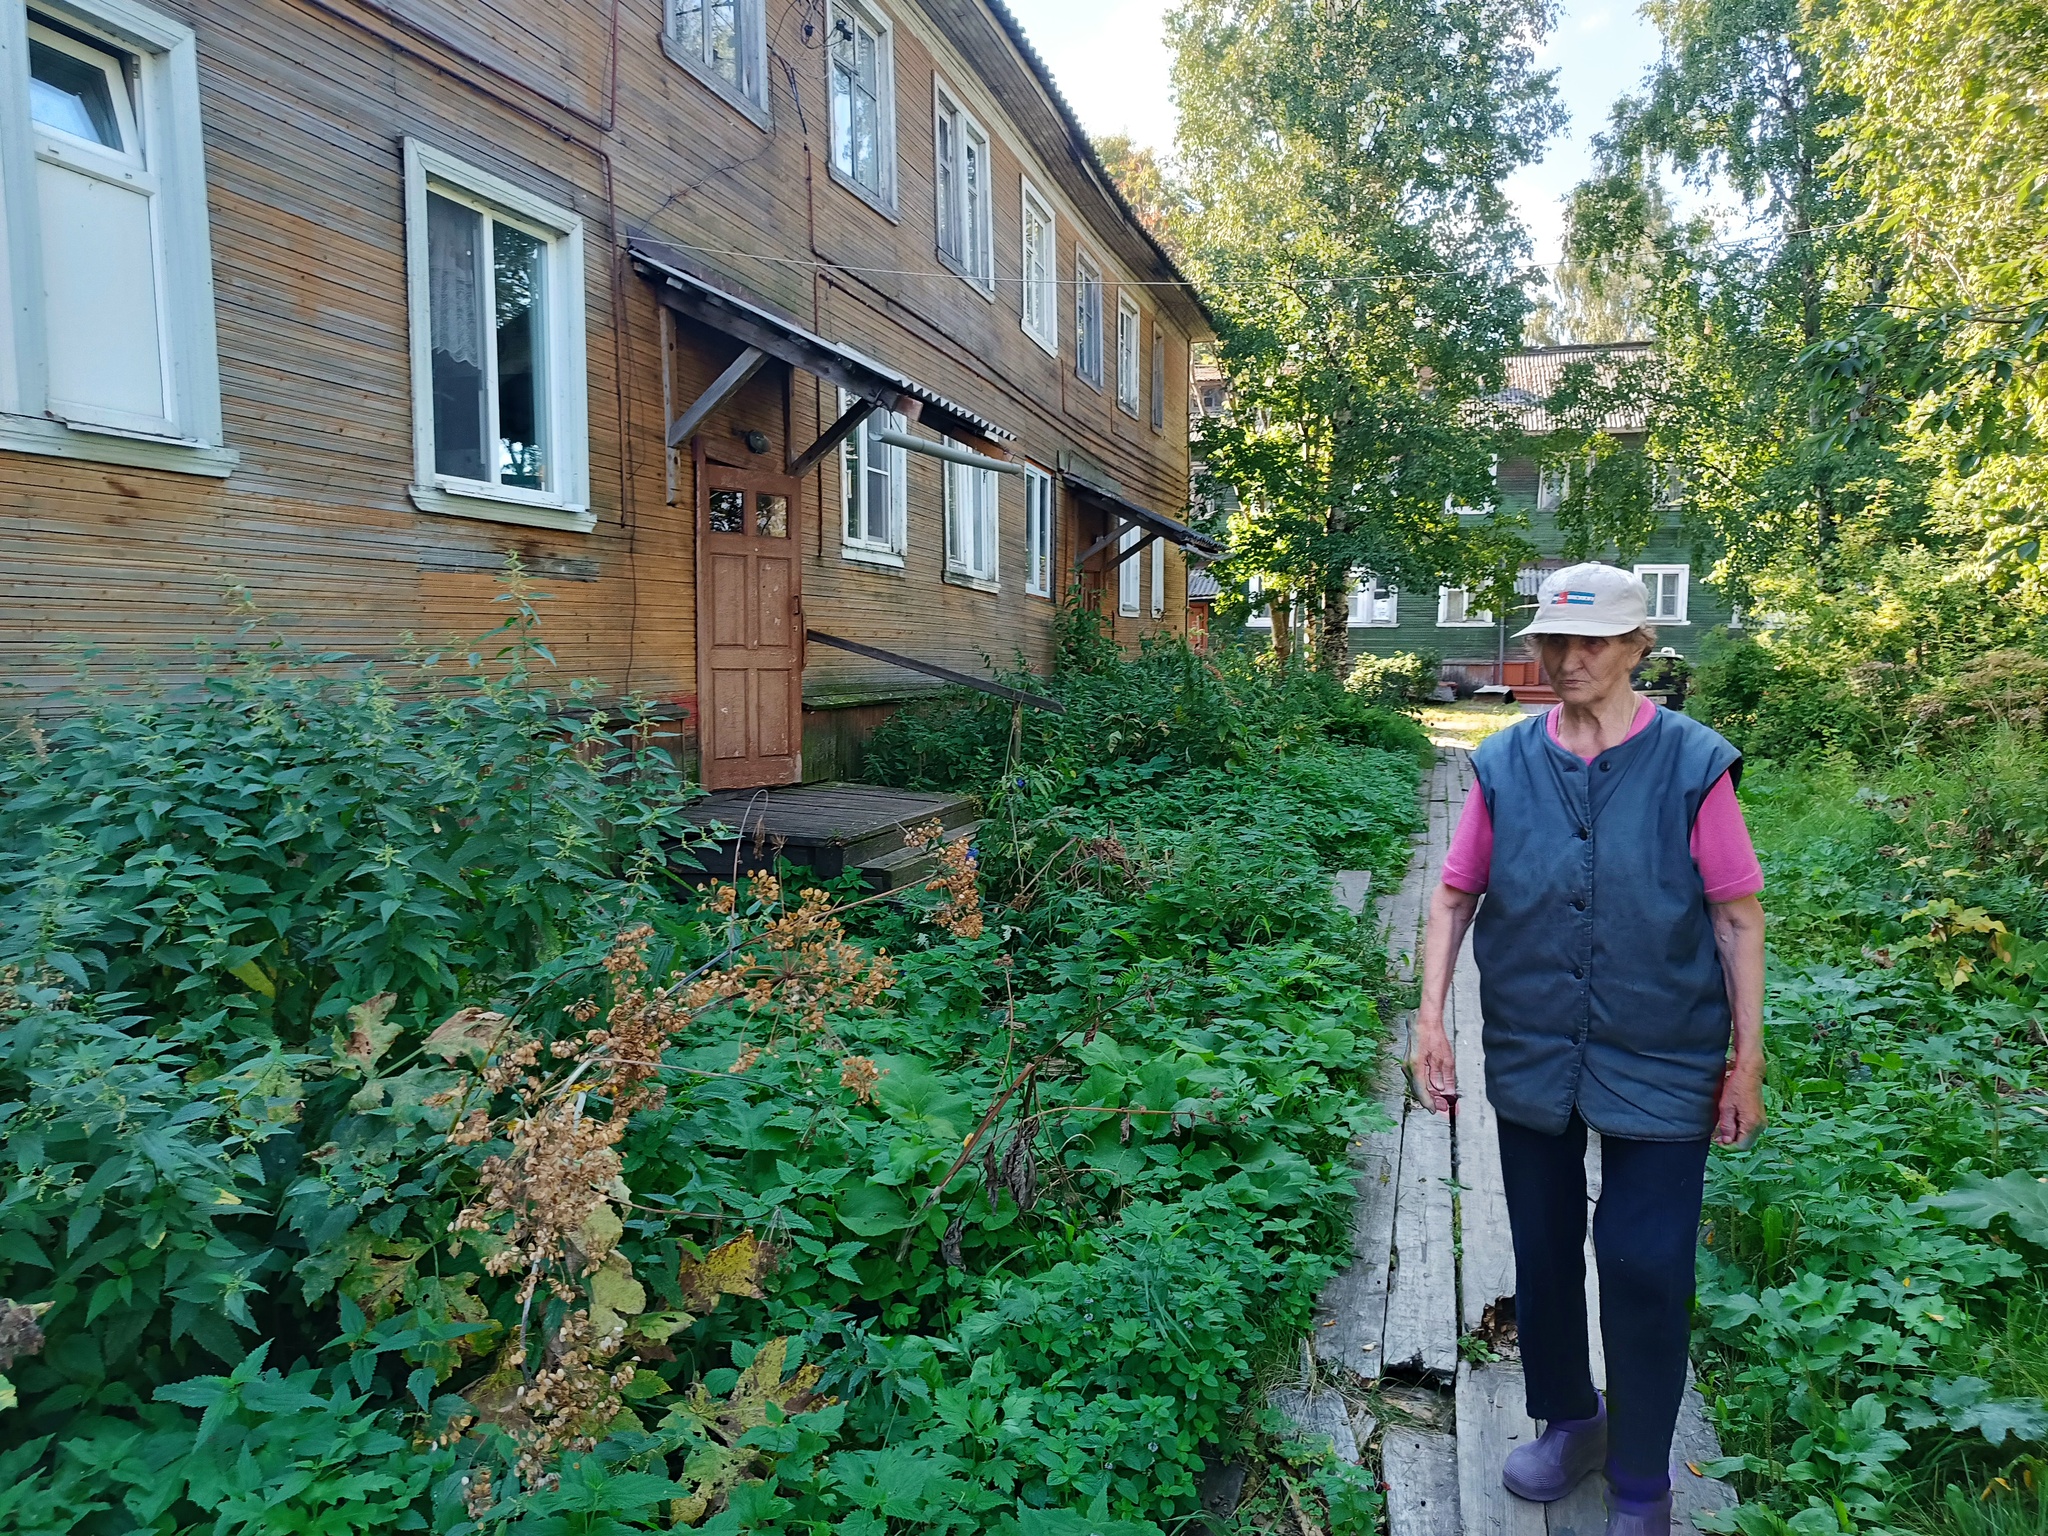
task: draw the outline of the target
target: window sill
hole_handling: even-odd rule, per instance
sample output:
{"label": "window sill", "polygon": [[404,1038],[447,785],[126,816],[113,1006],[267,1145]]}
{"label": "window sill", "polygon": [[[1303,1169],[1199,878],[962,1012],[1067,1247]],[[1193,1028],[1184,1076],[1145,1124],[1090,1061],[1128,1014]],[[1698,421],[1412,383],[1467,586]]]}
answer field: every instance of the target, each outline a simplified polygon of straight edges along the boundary
{"label": "window sill", "polygon": [[694,58],[682,49],[671,35],[664,31],[661,38],[662,50],[668,59],[765,132],[773,128],[767,104],[752,99],[736,86],[706,67],[700,59]]}
{"label": "window sill", "polygon": [[1495,621],[1491,619],[1482,620],[1448,621],[1439,619],[1436,623],[1437,628],[1447,628],[1490,629],[1495,628]]}
{"label": "window sill", "polygon": [[1077,369],[1076,376],[1077,380],[1099,393],[1103,391],[1103,385],[1100,378],[1091,378],[1088,374]]}
{"label": "window sill", "polygon": [[1119,411],[1128,416],[1135,421],[1140,419],[1140,411],[1137,403],[1127,403],[1120,398],[1117,403]]}
{"label": "window sill", "polygon": [[893,224],[901,224],[901,217],[896,208],[893,197],[885,197],[873,191],[839,170],[828,156],[827,167],[830,179],[854,195],[876,212]]}
{"label": "window sill", "polygon": [[905,559],[901,553],[873,548],[843,544],[841,550],[842,561],[901,574],[905,566]]}
{"label": "window sill", "polygon": [[935,247],[935,256],[941,266],[955,274],[978,295],[993,303],[996,295],[993,279],[985,280],[969,271],[962,263],[942,248]]}
{"label": "window sill", "polygon": [[1050,602],[1054,601],[1054,594],[1049,590],[1035,590],[1027,587],[1025,595],[1029,598],[1033,598],[1043,601]]}
{"label": "window sill", "polygon": [[0,451],[21,452],[126,467],[161,470],[217,478],[227,478],[239,464],[239,453],[223,446],[98,432],[72,427],[46,418],[7,414],[0,416]]}
{"label": "window sill", "polygon": [[1057,359],[1059,355],[1057,335],[1048,337],[1020,323],[1020,328],[1025,336],[1050,356]]}
{"label": "window sill", "polygon": [[978,577],[967,573],[949,569],[942,575],[945,583],[991,594],[1001,593],[1000,581]]}
{"label": "window sill", "polygon": [[596,515],[587,507],[557,504],[551,505],[513,497],[452,490],[443,486],[415,484],[408,488],[415,507],[424,512],[569,532],[588,533],[596,527]]}

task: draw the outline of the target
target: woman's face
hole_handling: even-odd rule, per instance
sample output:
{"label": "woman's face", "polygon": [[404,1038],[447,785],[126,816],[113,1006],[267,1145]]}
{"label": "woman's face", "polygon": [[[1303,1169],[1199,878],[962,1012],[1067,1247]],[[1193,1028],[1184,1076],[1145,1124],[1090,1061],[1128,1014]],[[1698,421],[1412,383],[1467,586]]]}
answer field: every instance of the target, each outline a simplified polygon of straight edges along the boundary
{"label": "woman's face", "polygon": [[1542,655],[1551,685],[1563,701],[1578,704],[1590,704],[1628,690],[1630,674],[1642,657],[1640,639],[1632,634],[1615,637],[1561,636],[1545,638]]}

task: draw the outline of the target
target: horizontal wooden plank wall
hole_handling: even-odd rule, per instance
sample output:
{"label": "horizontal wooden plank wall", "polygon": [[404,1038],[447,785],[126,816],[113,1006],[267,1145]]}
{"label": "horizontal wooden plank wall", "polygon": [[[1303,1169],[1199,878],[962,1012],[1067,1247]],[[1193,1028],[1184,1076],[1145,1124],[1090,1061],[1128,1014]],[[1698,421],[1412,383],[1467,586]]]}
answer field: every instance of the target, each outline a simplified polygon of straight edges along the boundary
{"label": "horizontal wooden plank wall", "polygon": [[[548,596],[540,611],[563,671],[690,709],[694,703],[694,484],[662,449],[665,412],[699,392],[734,354],[722,337],[669,325],[622,255],[627,235],[659,238],[805,326],[857,347],[1017,433],[1017,454],[1052,470],[1075,448],[1115,473],[1135,499],[1173,514],[1187,503],[1185,386],[1188,343],[1202,320],[1071,148],[1052,143],[1060,119],[990,14],[971,0],[895,0],[898,203],[889,217],[830,178],[824,57],[802,9],[768,5],[772,126],[763,130],[662,54],[660,0],[376,0],[157,0],[198,33],[226,437],[241,465],[225,480],[16,454],[0,455],[0,509],[9,557],[0,566],[0,672],[33,693],[62,685],[75,640],[121,656],[176,655],[194,638],[233,631],[222,597],[238,586],[310,644],[373,656],[482,632],[503,617],[498,572],[516,553]],[[563,533],[425,513],[413,508],[401,143],[410,135],[577,212],[585,220],[592,533]],[[1023,593],[1023,489],[1013,477],[1000,482],[1002,591],[990,594],[943,582],[942,482],[936,461],[911,456],[907,568],[883,575],[839,557],[839,462],[830,456],[806,482],[801,510],[808,622],[961,669],[1048,661],[1053,604]],[[934,249],[932,83],[935,70],[993,137],[995,297],[942,270]],[[812,440],[838,404],[818,380],[769,368],[716,415],[714,455],[754,463],[739,433],[766,431],[773,461]],[[1057,211],[1061,354],[1049,356],[1020,330],[1020,178],[1027,174]],[[1075,376],[1072,273],[1077,238],[1104,269],[1105,381],[1099,392]],[[821,700],[907,691],[904,673],[813,649],[808,680]],[[1114,393],[1116,291],[1129,283],[1142,308],[1140,416],[1119,410]],[[1165,430],[1151,430],[1154,329],[1167,341]],[[1077,507],[1061,493],[1060,582],[1081,540]],[[1166,627],[1182,622],[1185,572],[1177,551],[1167,562]],[[1141,616],[1112,622],[1125,641],[1152,627],[1149,558]]]}

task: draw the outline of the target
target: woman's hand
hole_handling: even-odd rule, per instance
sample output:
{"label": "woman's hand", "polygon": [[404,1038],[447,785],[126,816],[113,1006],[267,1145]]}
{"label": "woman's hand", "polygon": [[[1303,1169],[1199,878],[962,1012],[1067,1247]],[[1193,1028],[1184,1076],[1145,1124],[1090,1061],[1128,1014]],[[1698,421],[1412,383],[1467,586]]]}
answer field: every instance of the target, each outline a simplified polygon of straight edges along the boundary
{"label": "woman's hand", "polygon": [[1434,1113],[1448,1113],[1458,1097],[1454,1053],[1440,1019],[1425,1020],[1418,1016],[1414,1048],[1408,1066],[1411,1085],[1417,1097]]}
{"label": "woman's hand", "polygon": [[1750,1057],[1738,1055],[1727,1066],[1719,1098],[1719,1112],[1713,1139],[1718,1145],[1740,1149],[1750,1146],[1767,1122],[1761,1093],[1765,1064],[1761,1056]]}

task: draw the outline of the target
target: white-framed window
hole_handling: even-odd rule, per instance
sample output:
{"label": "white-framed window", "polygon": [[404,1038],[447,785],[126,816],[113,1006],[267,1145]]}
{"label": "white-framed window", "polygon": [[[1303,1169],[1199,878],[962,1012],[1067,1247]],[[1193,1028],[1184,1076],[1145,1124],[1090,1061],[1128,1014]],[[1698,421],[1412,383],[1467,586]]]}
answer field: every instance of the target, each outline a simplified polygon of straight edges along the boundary
{"label": "white-framed window", "polygon": [[1056,504],[1054,482],[1050,475],[1034,466],[1026,465],[1024,474],[1025,510],[1025,589],[1028,594],[1045,597],[1053,597],[1056,550]]}
{"label": "white-framed window", "polygon": [[995,471],[949,462],[945,464],[946,565],[949,576],[992,589],[999,581],[999,475]]}
{"label": "white-framed window", "polygon": [[1103,381],[1103,281],[1100,268],[1088,255],[1077,247],[1075,259],[1076,349],[1076,372],[1079,377],[1099,389]]}
{"label": "white-framed window", "polygon": [[1150,547],[1150,595],[1149,610],[1152,618],[1157,619],[1163,617],[1165,610],[1166,580],[1166,542],[1162,539],[1154,539]]}
{"label": "white-framed window", "polygon": [[1442,586],[1439,590],[1439,605],[1437,623],[1439,627],[1476,627],[1494,625],[1494,616],[1491,611],[1474,606],[1475,595],[1470,588]]}
{"label": "white-framed window", "polygon": [[893,209],[895,198],[895,116],[892,37],[889,26],[879,13],[853,0],[832,0],[829,11],[827,61],[831,126],[832,170],[835,177],[885,209]]}
{"label": "white-framed window", "polygon": [[1654,624],[1683,624],[1688,623],[1689,565],[1637,565],[1635,572],[1644,585],[1649,621]]}
{"label": "white-framed window", "polygon": [[[1272,625],[1271,601],[1258,601],[1266,592],[1264,577],[1254,575],[1248,582],[1247,593],[1253,604],[1246,620],[1246,627],[1254,629],[1270,629]],[[1291,622],[1297,625],[1302,616],[1301,605],[1297,597],[1290,595],[1288,603]]]}
{"label": "white-framed window", "polygon": [[1156,432],[1163,432],[1165,426],[1166,376],[1164,336],[1155,318],[1151,358],[1152,390],[1151,427]]}
{"label": "white-framed window", "polygon": [[[1495,509],[1495,503],[1491,495],[1482,505],[1471,505],[1457,504],[1454,493],[1445,497],[1445,512],[1461,517],[1490,515]],[[1499,458],[1496,454],[1492,459],[1489,472],[1490,482],[1497,485],[1499,468]]]}
{"label": "white-framed window", "polygon": [[1118,405],[1131,416],[1137,416],[1140,408],[1140,355],[1142,322],[1141,313],[1135,301],[1126,294],[1119,292],[1117,308],[1117,369],[1116,390]]}
{"label": "white-framed window", "polygon": [[991,176],[992,161],[988,136],[934,77],[934,122],[937,246],[941,255],[974,286],[993,295]]}
{"label": "white-framed window", "polygon": [[1027,179],[1021,181],[1022,226],[1020,260],[1022,330],[1042,347],[1056,355],[1058,351],[1056,253],[1056,219],[1050,204]]}
{"label": "white-framed window", "polygon": [[[1119,615],[1127,617],[1137,617],[1140,611],[1142,570],[1139,558],[1133,554],[1126,554],[1117,567],[1118,583]],[[1123,532],[1116,547],[1120,553],[1134,550],[1143,535],[1136,525],[1129,525]]]}
{"label": "white-framed window", "polygon": [[767,62],[765,0],[666,0],[666,17],[661,46],[668,57],[728,99],[762,127],[768,125]]}
{"label": "white-framed window", "polygon": [[129,0],[58,0],[50,5],[0,9],[0,53],[27,87],[0,89],[0,203],[6,226],[0,250],[0,448],[220,476],[231,472],[237,456],[223,446],[195,39],[185,24]]}
{"label": "white-framed window", "polygon": [[589,506],[582,221],[572,212],[410,138],[405,143],[408,290],[415,450],[414,502],[424,510],[584,531],[595,525]]}
{"label": "white-framed window", "polygon": [[1555,510],[1569,497],[1571,485],[1571,473],[1569,464],[1539,467],[1537,504],[1539,509],[1547,512]]}
{"label": "white-framed window", "polygon": [[1374,577],[1367,576],[1359,579],[1351,594],[1348,624],[1353,627],[1395,627],[1398,623],[1398,595],[1394,587]]}
{"label": "white-framed window", "polygon": [[[876,434],[885,429],[904,433],[908,425],[900,414],[875,411],[842,442],[840,452],[842,514],[842,556],[849,560],[901,567],[907,543],[907,450],[880,441]],[[839,391],[839,409],[842,414],[854,404],[852,395]]]}

